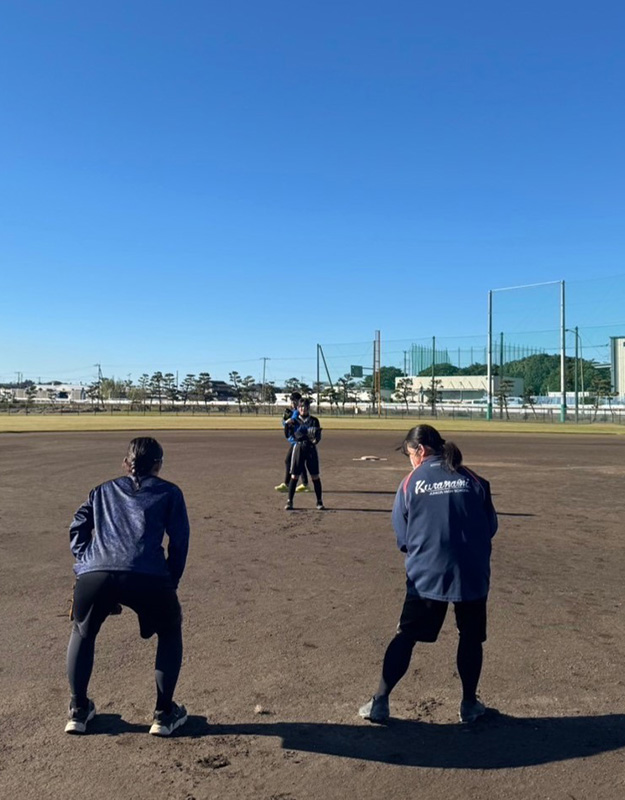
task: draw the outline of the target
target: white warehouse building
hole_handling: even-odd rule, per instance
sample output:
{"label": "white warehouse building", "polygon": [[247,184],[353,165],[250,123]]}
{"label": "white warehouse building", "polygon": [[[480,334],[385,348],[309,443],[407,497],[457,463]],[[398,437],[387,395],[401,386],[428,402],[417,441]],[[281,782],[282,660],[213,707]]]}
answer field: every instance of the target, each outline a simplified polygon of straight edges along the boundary
{"label": "white warehouse building", "polygon": [[[486,400],[488,395],[487,376],[455,375],[457,376],[435,376],[436,388],[442,402],[449,401]],[[407,376],[412,383],[412,389],[415,401],[420,402],[427,402],[427,393],[432,387],[432,376]],[[524,382],[522,378],[509,378],[503,377],[508,389],[508,396],[521,397],[524,390]],[[493,392],[495,396],[499,390],[499,376],[493,376]],[[396,378],[396,388],[398,382],[406,379]]]}

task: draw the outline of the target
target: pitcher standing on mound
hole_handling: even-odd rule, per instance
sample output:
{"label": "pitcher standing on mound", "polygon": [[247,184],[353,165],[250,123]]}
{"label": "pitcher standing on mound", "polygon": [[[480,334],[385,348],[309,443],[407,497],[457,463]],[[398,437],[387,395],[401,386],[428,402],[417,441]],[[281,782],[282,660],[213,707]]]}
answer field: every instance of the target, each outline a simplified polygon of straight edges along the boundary
{"label": "pitcher standing on mound", "polygon": [[310,400],[305,398],[299,401],[297,414],[287,421],[285,425],[285,436],[295,443],[291,451],[291,461],[289,466],[290,476],[288,500],[284,510],[293,511],[293,501],[296,490],[298,478],[306,467],[311,478],[316,496],[316,508],[320,511],[324,511],[317,445],[321,439],[322,430],[318,419],[310,414]]}

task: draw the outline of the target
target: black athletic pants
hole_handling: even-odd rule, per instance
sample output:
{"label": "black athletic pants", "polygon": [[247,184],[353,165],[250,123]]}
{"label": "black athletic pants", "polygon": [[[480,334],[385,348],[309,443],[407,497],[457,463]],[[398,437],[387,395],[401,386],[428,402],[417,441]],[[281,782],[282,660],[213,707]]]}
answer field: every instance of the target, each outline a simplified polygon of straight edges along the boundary
{"label": "black athletic pants", "polygon": [[67,653],[67,671],[71,693],[72,707],[82,708],[87,705],[87,693],[94,662],[95,642],[101,625],[117,604],[130,607],[138,614],[141,637],[149,638],[156,632],[158,641],[155,663],[155,674],[157,694],[156,709],[170,712],[182,660],[182,615],[176,592],[169,579],[163,577],[127,572],[98,571],[79,575],[76,581],[72,614],[73,626]]}

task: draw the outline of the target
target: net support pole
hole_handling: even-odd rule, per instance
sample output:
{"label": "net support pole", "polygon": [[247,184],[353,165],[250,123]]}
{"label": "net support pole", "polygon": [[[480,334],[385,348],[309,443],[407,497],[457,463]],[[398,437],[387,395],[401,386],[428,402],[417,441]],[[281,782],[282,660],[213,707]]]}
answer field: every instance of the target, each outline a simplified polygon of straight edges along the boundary
{"label": "net support pole", "polygon": [[378,417],[381,417],[382,409],[381,380],[381,335],[379,330],[375,331],[374,350],[374,393],[377,398],[377,411]]}
{"label": "net support pole", "polygon": [[487,400],[486,419],[490,421],[493,417],[492,364],[492,290],[488,292],[488,312],[487,335]]}
{"label": "net support pole", "polygon": [[316,379],[317,383],[316,404],[317,412],[319,411],[321,403],[320,370],[320,346],[321,345],[317,344],[316,363]]}
{"label": "net support pole", "polygon": [[575,402],[575,419],[576,423],[579,422],[579,386],[578,382],[579,362],[579,335],[578,326],[576,326],[574,330],[575,338],[575,365],[574,380]]}
{"label": "net support pole", "polygon": [[561,280],[560,285],[561,327],[561,395],[560,418],[560,422],[566,422],[567,411],[566,400],[566,355],[565,332],[565,281]]}

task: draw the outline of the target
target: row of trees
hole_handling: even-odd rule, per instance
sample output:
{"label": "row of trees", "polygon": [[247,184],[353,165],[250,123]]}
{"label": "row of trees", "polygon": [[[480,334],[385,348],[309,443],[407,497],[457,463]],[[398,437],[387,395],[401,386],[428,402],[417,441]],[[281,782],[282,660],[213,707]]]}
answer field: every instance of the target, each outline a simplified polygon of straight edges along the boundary
{"label": "row of trees", "polygon": [[[251,375],[243,376],[235,371],[229,372],[229,382],[214,381],[210,373],[188,374],[179,383],[174,373],[157,371],[151,375],[144,373],[134,383],[130,378],[123,380],[101,376],[86,388],[87,395],[95,406],[120,400],[128,402],[134,407],[158,406],[159,410],[176,405],[207,406],[214,401],[236,401],[240,413],[275,403],[279,389],[272,380],[260,385]],[[534,396],[558,390],[560,385],[560,356],[539,354],[493,367],[493,375],[502,374],[496,398],[501,410],[506,409],[513,384],[507,378],[519,377],[524,379],[524,404],[531,407]],[[460,375],[486,375],[486,365],[477,363],[462,369],[447,363],[439,363],[421,372],[420,376],[433,376],[423,396],[417,397],[413,389],[412,380],[396,367],[381,367],[381,387],[393,392],[393,399],[406,405],[419,399],[434,407],[441,401],[439,376]],[[296,378],[288,378],[281,390],[287,393],[297,390],[304,396],[318,396],[333,409],[374,401],[372,374],[358,381],[346,373],[333,384],[309,385]],[[590,361],[566,358],[567,390],[573,391],[576,372],[578,387],[591,393],[596,404],[613,396],[609,375]],[[31,380],[22,384],[29,407],[33,403],[38,390]],[[50,390],[49,401],[54,402],[55,392]]]}
{"label": "row of trees", "polygon": [[[235,400],[240,412],[255,410],[261,405],[276,403],[278,390],[273,380],[260,385],[251,375],[241,376],[237,371],[229,372],[229,382],[214,381],[209,373],[187,374],[178,385],[175,374],[157,371],[151,375],[144,373],[135,384],[131,379],[124,380],[102,377],[90,384],[85,391],[94,405],[109,403],[116,400],[129,401],[131,405],[139,407],[156,406],[162,411],[163,407],[178,405],[206,405],[217,400]],[[282,391],[289,394],[297,390],[304,396],[311,396],[320,392],[321,399],[336,407],[360,402],[362,386],[354,381],[349,375],[345,375],[333,385],[311,386],[296,378],[286,380]]]}
{"label": "row of trees", "polygon": [[164,404],[172,404],[180,400],[207,404],[214,399],[213,382],[210,373],[188,374],[178,386],[175,374],[158,371],[151,375],[143,373],[135,384],[131,379],[121,380],[102,376],[86,388],[87,397],[95,404],[119,400],[128,400],[132,405],[143,406],[156,402],[161,410]]}
{"label": "row of trees", "polygon": [[[272,380],[260,385],[251,375],[243,376],[236,371],[229,372],[229,382],[214,381],[210,373],[188,374],[178,383],[175,373],[156,371],[151,375],[144,373],[136,380],[102,376],[84,388],[87,397],[95,407],[108,405],[118,400],[135,408],[156,407],[161,411],[166,407],[208,405],[216,401],[235,401],[240,412],[254,410],[263,405],[271,405],[276,403],[278,392],[290,393],[297,390],[303,397],[321,396],[321,400],[329,403],[331,407],[343,407],[347,404],[358,403],[362,400],[363,385],[357,382],[349,375],[341,376],[334,385],[316,384],[311,385],[294,377],[287,379],[280,389]],[[8,384],[0,388],[0,402],[9,403],[12,399],[14,389],[24,389],[27,408],[31,407],[36,399],[43,399],[55,404],[60,396],[53,386],[62,384],[57,381],[53,382],[43,398],[38,386],[28,379],[20,384]]]}

